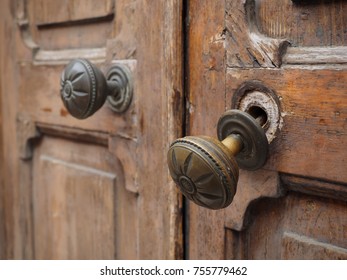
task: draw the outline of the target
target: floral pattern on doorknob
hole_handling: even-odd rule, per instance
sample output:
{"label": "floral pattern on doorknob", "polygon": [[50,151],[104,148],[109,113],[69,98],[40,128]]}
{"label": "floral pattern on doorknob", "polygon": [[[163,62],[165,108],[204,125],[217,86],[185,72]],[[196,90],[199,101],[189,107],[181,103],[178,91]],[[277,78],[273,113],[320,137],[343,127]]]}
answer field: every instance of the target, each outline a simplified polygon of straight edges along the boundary
{"label": "floral pattern on doorknob", "polygon": [[95,67],[88,61],[84,59],[75,59],[67,65],[62,73],[61,80],[61,88],[60,93],[64,104],[70,113],[75,117],[81,119],[87,118],[100,108],[101,105],[105,102],[107,95],[105,92],[106,86],[106,81],[100,70]]}
{"label": "floral pattern on doorknob", "polygon": [[235,190],[228,186],[236,184],[238,174],[230,174],[233,173],[222,169],[220,164],[211,156],[207,146],[203,145],[207,143],[205,139],[198,139],[195,137],[186,137],[174,142],[171,146],[168,155],[168,163],[171,176],[181,191],[188,199],[193,200],[196,204],[213,209],[217,209],[225,207],[229,205],[234,194]]}

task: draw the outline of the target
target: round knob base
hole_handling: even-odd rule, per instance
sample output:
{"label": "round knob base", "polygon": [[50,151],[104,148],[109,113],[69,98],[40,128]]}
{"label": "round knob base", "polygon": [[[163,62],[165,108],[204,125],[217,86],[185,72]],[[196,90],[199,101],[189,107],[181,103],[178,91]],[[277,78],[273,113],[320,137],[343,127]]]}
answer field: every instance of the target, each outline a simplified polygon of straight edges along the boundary
{"label": "round knob base", "polygon": [[127,67],[120,64],[118,64],[111,67],[107,73],[106,78],[108,82],[113,82],[117,84],[116,90],[114,92],[110,92],[109,96],[107,98],[108,103],[110,107],[114,112],[118,113],[122,113],[126,111],[130,105],[132,100],[133,94],[133,85],[132,76],[130,71]]}
{"label": "round knob base", "polygon": [[249,114],[239,110],[234,109],[225,112],[218,121],[217,129],[218,137],[221,141],[231,134],[237,134],[242,138],[243,148],[235,157],[238,164],[241,169],[254,170],[261,168],[266,162],[268,151],[268,146],[269,146],[265,132],[261,125]]}

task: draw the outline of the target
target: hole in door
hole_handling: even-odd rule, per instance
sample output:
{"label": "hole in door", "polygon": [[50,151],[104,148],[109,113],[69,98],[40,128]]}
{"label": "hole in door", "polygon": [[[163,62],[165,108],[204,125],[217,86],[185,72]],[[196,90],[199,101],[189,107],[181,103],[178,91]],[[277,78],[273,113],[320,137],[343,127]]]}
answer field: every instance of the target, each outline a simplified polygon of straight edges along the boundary
{"label": "hole in door", "polygon": [[262,108],[258,106],[250,106],[252,107],[248,108],[247,113],[249,113],[252,117],[256,119],[259,124],[260,124],[265,130],[268,125],[268,116],[265,110]]}

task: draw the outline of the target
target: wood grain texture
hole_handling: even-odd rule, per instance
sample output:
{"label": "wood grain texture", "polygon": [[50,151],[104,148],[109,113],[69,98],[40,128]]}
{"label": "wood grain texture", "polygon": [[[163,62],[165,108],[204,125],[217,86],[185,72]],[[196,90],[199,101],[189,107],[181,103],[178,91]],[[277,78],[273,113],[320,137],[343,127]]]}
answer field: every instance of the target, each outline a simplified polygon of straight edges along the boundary
{"label": "wood grain texture", "polygon": [[310,238],[297,234],[289,232],[284,232],[282,242],[283,249],[281,255],[281,259],[303,259],[310,260],[314,259],[343,260],[347,260],[347,249],[321,242],[314,239]]}
{"label": "wood grain texture", "polygon": [[[138,234],[136,196],[124,189],[121,176],[115,173],[118,165],[115,158],[103,147],[87,144],[77,143],[45,136],[35,150],[33,165],[33,198],[35,259],[131,259],[136,258],[137,245],[135,241]],[[62,147],[58,152],[55,147]]]}
{"label": "wood grain texture", "polygon": [[332,198],[338,200],[347,201],[347,183],[338,183],[319,179],[300,176],[288,174],[280,174],[280,178],[281,184],[285,189],[292,191],[323,197]]}
{"label": "wood grain texture", "polygon": [[240,170],[240,178],[237,187],[237,191],[232,203],[229,207],[225,209],[225,226],[230,229],[240,231],[244,229],[248,226],[248,209],[256,200],[272,197],[270,198],[275,198],[283,196],[285,192],[280,183],[278,174],[279,173],[262,169],[257,171],[252,171]]}
{"label": "wood grain texture", "polygon": [[283,64],[306,65],[315,65],[338,64],[347,64],[347,47],[345,46],[343,47],[298,47],[300,48],[295,47],[291,47],[287,49],[286,53],[283,58]]}
{"label": "wood grain texture", "polygon": [[[5,243],[6,245],[5,232],[5,197],[4,172],[5,168],[3,150],[3,127],[2,104],[2,99],[3,83],[4,85],[3,79],[3,75],[0,75],[0,259],[5,259],[6,248]],[[4,38],[4,29],[0,27],[0,38]],[[0,58],[3,57],[4,48],[0,46]],[[1,3],[0,6],[0,19],[3,15],[3,11]],[[2,73],[2,65],[0,62],[0,73]],[[2,18],[0,21],[0,25],[3,26]]]}
{"label": "wood grain texture", "polygon": [[308,5],[295,4],[290,0],[282,0],[279,6],[277,0],[255,0],[257,25],[261,33],[272,38],[286,38],[295,46],[347,46],[347,40],[346,28],[347,20],[347,4],[344,0],[328,1],[329,2],[320,1],[312,2]]}
{"label": "wood grain texture", "polygon": [[344,85],[347,78],[347,71],[338,69],[304,69],[296,68],[297,69],[269,70],[228,70],[227,80],[229,105],[231,104],[232,96],[241,83],[250,79],[258,80],[274,90],[281,99],[282,113],[284,120],[283,126],[278,136],[271,145],[268,160],[265,168],[278,171],[325,179],[340,182],[347,182],[347,152],[344,148],[347,142],[346,126],[347,112],[347,93]]}
{"label": "wood grain texture", "polygon": [[89,0],[56,1],[52,0],[34,0],[29,2],[29,6],[30,5],[36,9],[34,24],[39,25],[44,25],[56,23],[70,22],[72,21],[83,20],[108,16],[114,12],[114,0],[103,0],[99,1]]}
{"label": "wood grain texture", "polygon": [[[166,161],[169,144],[182,133],[183,104],[182,75],[182,1],[174,0],[156,2],[154,9],[153,1],[138,1],[135,16],[139,20],[136,26],[136,37],[137,41],[136,56],[139,62],[138,67],[137,97],[140,103],[138,114],[138,121],[139,127],[137,152],[139,156],[138,160],[139,190],[139,210],[141,214],[139,222],[139,227],[142,233],[139,238],[139,258],[182,258],[183,250],[182,246],[181,197],[169,176]],[[144,25],[147,29],[144,34]]]}
{"label": "wood grain texture", "polygon": [[[308,37],[300,42],[300,48],[291,47],[282,62],[287,43],[284,26],[289,23],[296,27],[295,19],[283,16],[283,8],[278,6],[278,1],[227,1],[223,4],[197,1],[190,1],[188,42],[189,46],[189,127],[186,134],[215,136],[217,121],[224,111],[231,108],[234,95],[240,87],[249,81],[256,81],[269,88],[278,96],[283,120],[276,138],[271,144],[268,160],[263,169],[256,172],[240,172],[238,190],[230,208],[211,212],[189,203],[189,235],[187,241],[190,259],[223,259],[338,258],[345,258],[346,242],[346,214],[345,191],[347,178],[346,129],[347,111],[345,83],[347,79],[344,58],[344,41],[339,40],[346,25],[342,14],[345,3],[338,1],[331,3],[303,6],[297,9],[313,9],[314,17],[319,16],[318,27],[323,29],[321,33],[314,34],[314,22],[309,23],[312,29],[305,33]],[[268,10],[262,10],[273,33],[266,34],[264,30],[260,30],[259,15],[260,5],[267,5]],[[340,11],[336,17],[323,15],[327,11],[331,12],[331,6]],[[219,41],[220,47],[212,51],[210,45]],[[219,27],[224,25],[224,32],[218,33]],[[296,60],[287,58],[298,53]],[[294,234],[291,239],[285,233]]]}
{"label": "wood grain texture", "polygon": [[226,41],[227,59],[226,63],[228,67],[245,68],[252,68],[267,67],[271,68],[278,67],[282,64],[282,55],[285,51],[289,43],[286,39],[276,39],[263,36],[259,31],[255,19],[255,9],[253,1],[238,1],[228,0],[226,1],[225,18],[225,28],[224,33]]}
{"label": "wood grain texture", "polygon": [[[347,203],[324,198],[320,199],[310,196],[291,193],[284,198],[277,200],[267,200],[261,201],[253,207],[250,214],[252,221],[249,229],[246,234],[248,253],[247,258],[252,259],[270,259],[291,258],[304,259],[345,258],[347,254],[341,254],[341,252],[345,252],[347,247],[346,218]],[[300,237],[288,240],[288,232]],[[318,253],[329,247],[330,251],[323,254]],[[313,249],[308,246],[313,246]]]}
{"label": "wood grain texture", "polygon": [[[224,112],[225,106],[224,102],[225,98],[225,61],[226,55],[224,47],[225,40],[222,36],[225,25],[223,17],[225,9],[224,1],[205,0],[207,1],[189,1],[189,28],[188,33],[189,39],[189,47],[188,51],[189,59],[189,125],[187,135],[207,135],[216,137],[216,126],[219,116],[215,112]],[[187,242],[188,246],[188,257],[191,259],[220,259],[224,258],[224,248],[219,245],[224,243],[224,210],[212,211],[190,203],[189,206],[189,234]]]}
{"label": "wood grain texture", "polygon": [[16,131],[16,123],[17,101],[15,94],[7,94],[10,92],[15,93],[17,89],[17,77],[16,68],[14,63],[16,55],[16,46],[15,42],[16,26],[11,17],[15,9],[14,1],[1,1],[1,23],[0,27],[1,33],[1,41],[4,42],[0,47],[1,51],[0,69],[2,78],[6,83],[1,82],[1,91],[3,124],[2,128],[6,135],[2,132],[3,140],[3,158],[6,163],[3,167],[3,174],[7,174],[3,178],[3,203],[5,218],[3,222],[5,229],[5,246],[3,254],[3,258],[14,258],[15,256],[26,255],[23,236],[21,236],[22,228],[19,215],[20,203],[20,196],[18,182],[18,152],[15,146],[17,146]]}
{"label": "wood grain texture", "polygon": [[114,1],[108,0],[102,2],[93,0],[81,1],[44,1],[38,0],[32,1],[20,0],[16,2],[17,7],[15,12],[19,26],[21,26],[22,36],[28,46],[32,46],[34,49],[38,48],[48,50],[58,50],[82,48],[99,48],[105,46],[107,38],[112,36],[113,29],[112,28],[114,16]]}

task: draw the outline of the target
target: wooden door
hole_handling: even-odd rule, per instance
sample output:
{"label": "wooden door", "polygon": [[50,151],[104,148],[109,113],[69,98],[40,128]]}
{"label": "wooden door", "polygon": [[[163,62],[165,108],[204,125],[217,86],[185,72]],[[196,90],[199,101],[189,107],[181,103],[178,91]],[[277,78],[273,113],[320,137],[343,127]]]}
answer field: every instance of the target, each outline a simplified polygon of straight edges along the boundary
{"label": "wooden door", "polygon": [[216,128],[219,117],[228,109],[240,107],[239,97],[252,92],[270,92],[276,96],[280,110],[277,130],[271,143],[266,165],[258,171],[241,171],[237,191],[232,204],[226,209],[213,211],[189,202],[187,216],[187,256],[194,259],[347,259],[347,89],[347,2],[340,0],[331,1],[251,0],[204,1],[190,0],[188,6],[187,19],[188,65],[187,69],[189,94],[187,135],[205,135],[217,137]]}
{"label": "wooden door", "polygon": [[[143,259],[180,258],[182,254],[181,213],[181,199],[169,177],[166,165],[166,151],[170,142],[181,134],[182,108],[182,79],[181,22],[182,6],[180,1],[106,0],[73,0],[67,1],[45,0],[7,0],[0,3],[1,18],[0,33],[1,47],[1,100],[1,153],[0,254],[1,258],[30,259]],[[69,115],[60,98],[60,76],[65,65],[74,58],[87,58],[105,72],[114,63],[124,64],[131,70],[134,81],[134,97],[129,109],[124,114],[116,114],[105,105],[91,117],[85,120],[77,120]]]}

